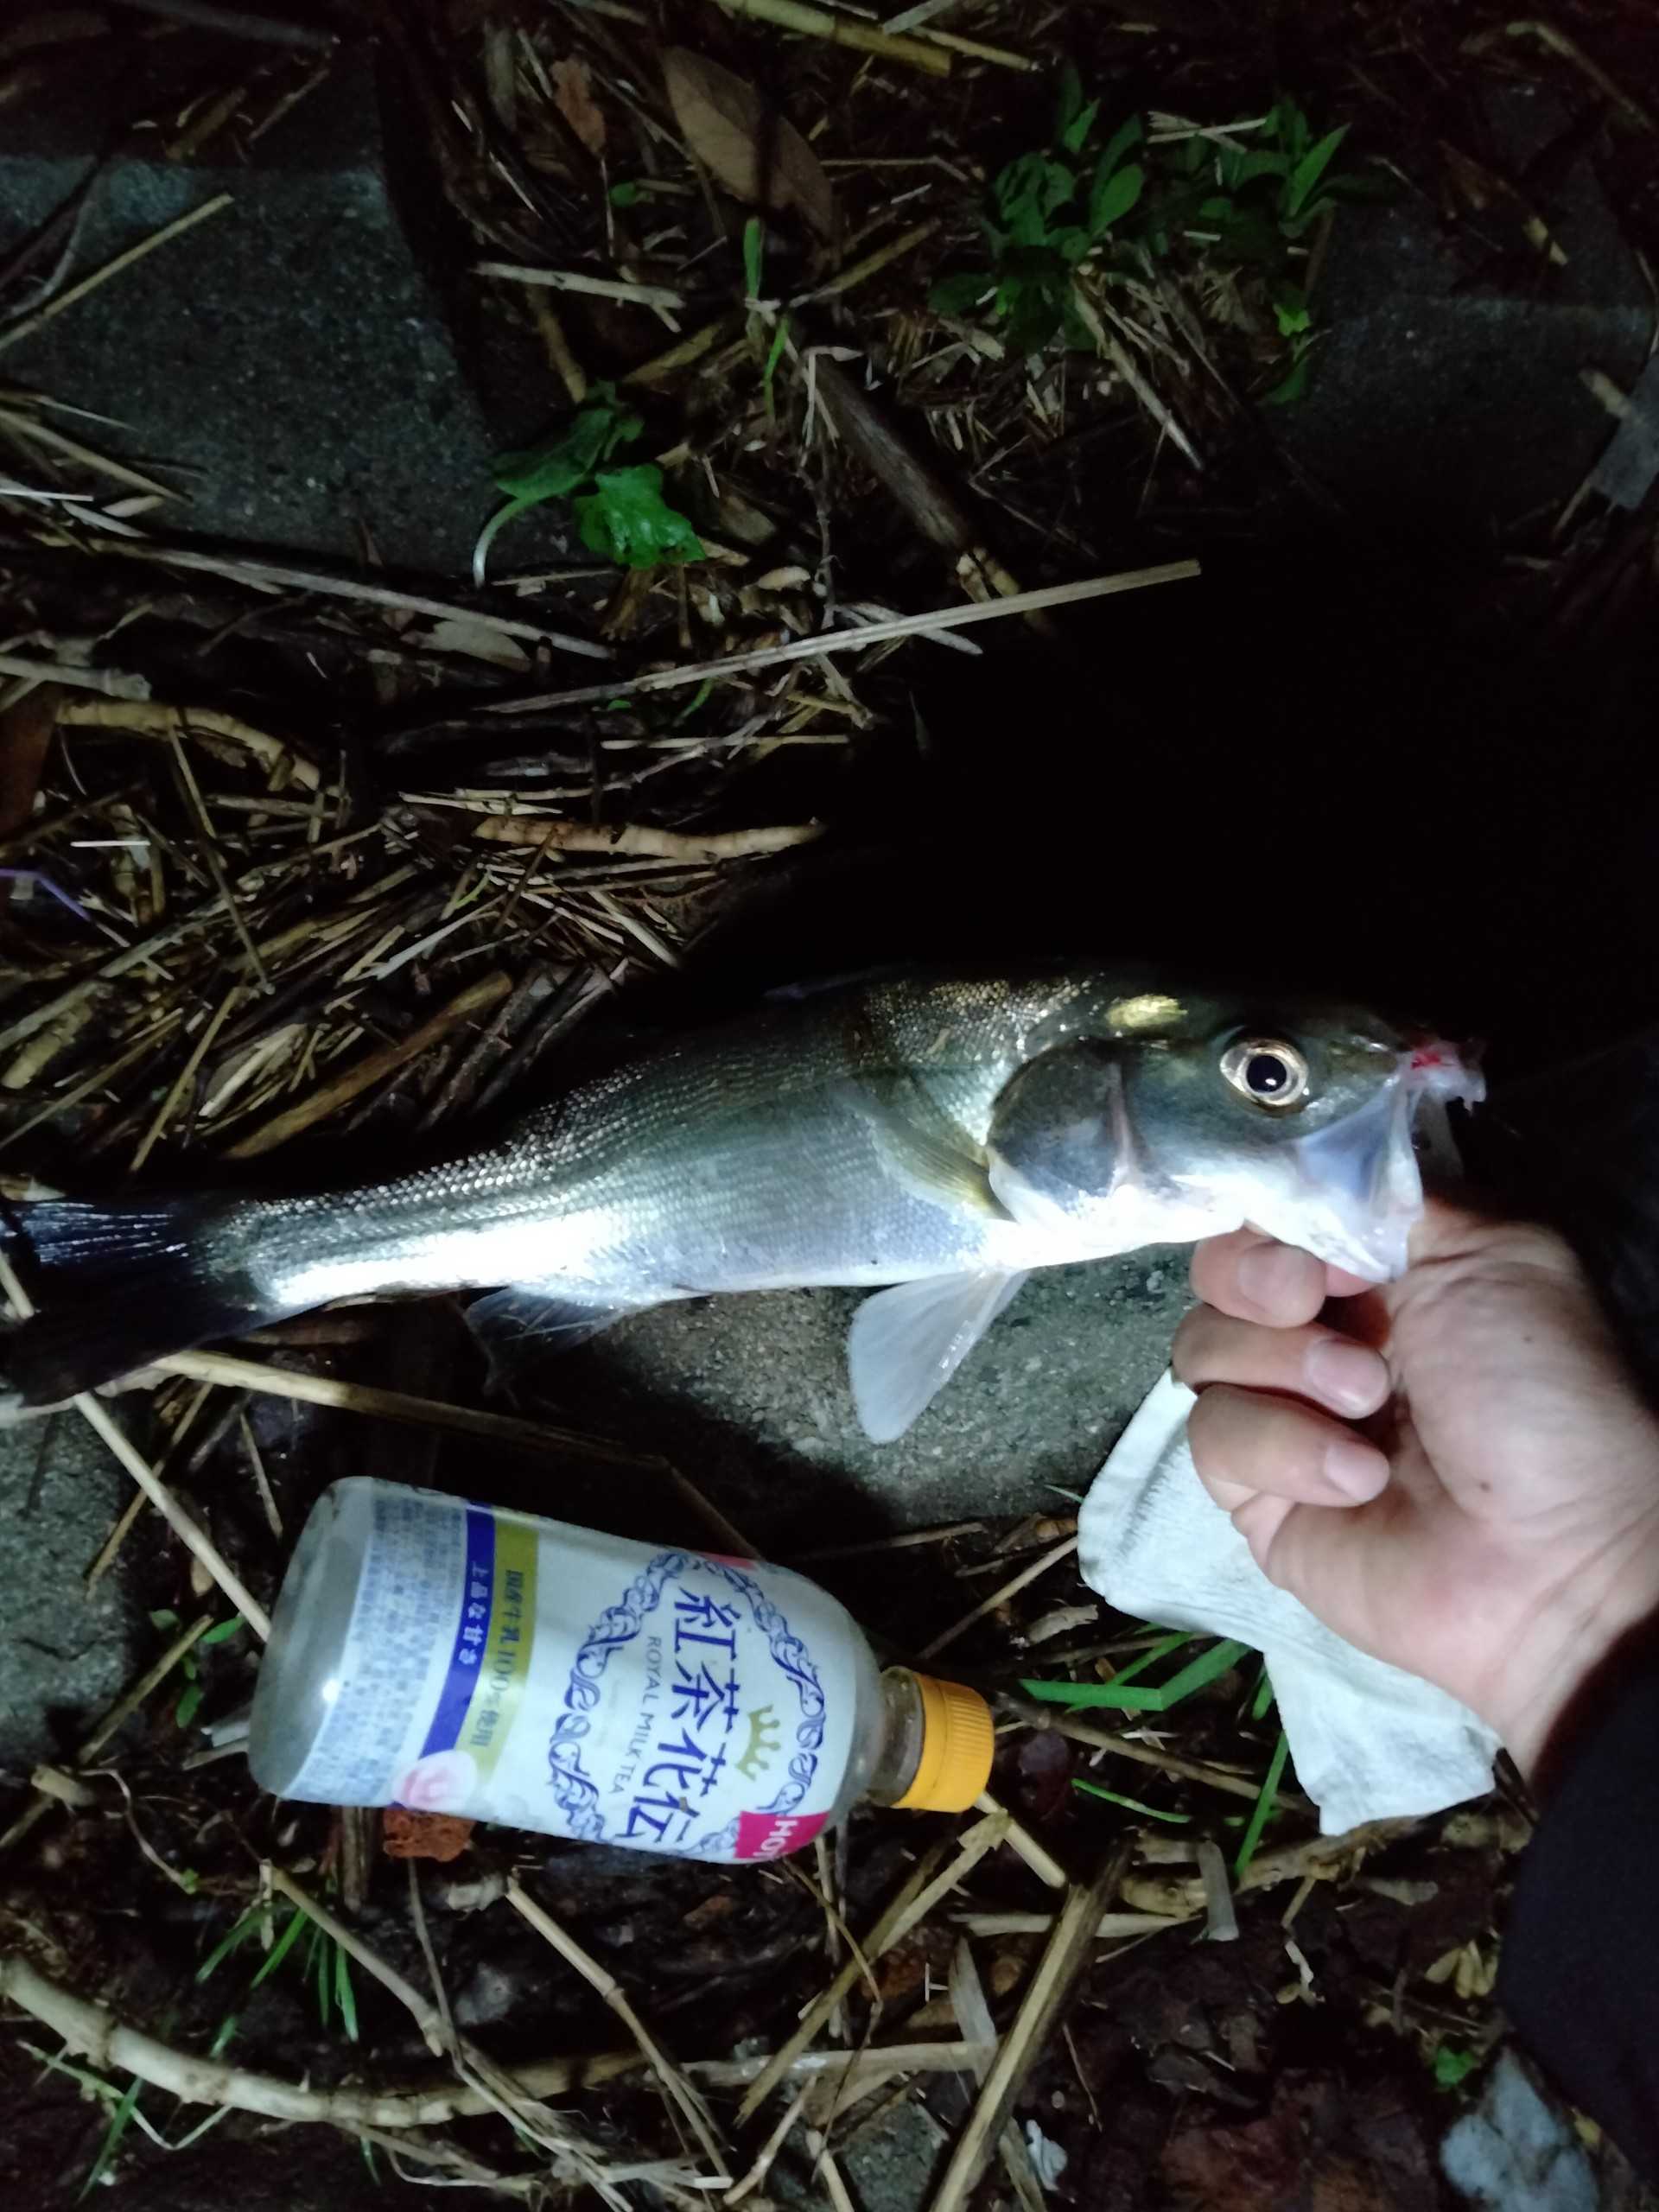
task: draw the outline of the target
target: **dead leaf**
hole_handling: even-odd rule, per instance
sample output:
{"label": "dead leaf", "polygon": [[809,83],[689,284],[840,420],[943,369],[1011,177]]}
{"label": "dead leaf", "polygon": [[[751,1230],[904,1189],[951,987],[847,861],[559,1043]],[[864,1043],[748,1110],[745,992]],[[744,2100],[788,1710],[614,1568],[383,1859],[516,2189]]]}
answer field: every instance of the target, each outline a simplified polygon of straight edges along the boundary
{"label": "dead leaf", "polygon": [[664,53],[664,80],[676,119],[690,151],[737,200],[777,210],[795,208],[823,238],[833,238],[838,226],[838,213],[828,177],[801,133],[772,108],[754,86],[719,65],[688,49],[674,48]]}
{"label": "dead leaf", "polygon": [[554,62],[550,72],[555,87],[555,105],[582,146],[596,157],[603,154],[607,141],[606,120],[594,97],[591,75],[586,64],[574,57]]}
{"label": "dead leaf", "polygon": [[467,1848],[474,1823],[472,1820],[443,1814],[418,1813],[394,1806],[387,1808],[384,1818],[383,1849],[386,1856],[400,1859],[426,1859],[440,1862],[454,1861]]}

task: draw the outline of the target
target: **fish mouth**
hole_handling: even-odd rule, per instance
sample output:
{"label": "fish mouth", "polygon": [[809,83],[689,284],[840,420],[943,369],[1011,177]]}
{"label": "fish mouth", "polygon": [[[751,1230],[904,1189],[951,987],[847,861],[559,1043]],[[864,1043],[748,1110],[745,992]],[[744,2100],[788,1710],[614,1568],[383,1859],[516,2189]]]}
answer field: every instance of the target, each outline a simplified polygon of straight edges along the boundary
{"label": "fish mouth", "polygon": [[1308,1249],[1323,1261],[1370,1281],[1388,1281],[1405,1272],[1410,1230],[1422,1213],[1424,1192],[1418,1147],[1440,1159],[1457,1160],[1446,1109],[1453,1101],[1471,1107],[1483,1100],[1486,1089],[1473,1051],[1426,1036],[1402,1050],[1395,1073],[1366,1103],[1342,1120],[1299,1140],[1290,1147],[1294,1186],[1286,1197],[1283,1230],[1260,1214],[1255,1225]]}

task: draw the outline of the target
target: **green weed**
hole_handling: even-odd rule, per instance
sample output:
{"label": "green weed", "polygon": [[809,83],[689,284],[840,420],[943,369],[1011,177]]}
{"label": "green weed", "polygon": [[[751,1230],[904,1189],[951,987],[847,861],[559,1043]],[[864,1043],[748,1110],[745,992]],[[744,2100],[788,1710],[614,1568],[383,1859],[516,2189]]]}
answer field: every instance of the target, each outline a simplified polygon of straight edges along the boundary
{"label": "green weed", "polygon": [[494,465],[495,481],[507,499],[486,524],[474,550],[474,580],[483,583],[488,549],[501,528],[518,516],[553,499],[570,501],[582,543],[599,557],[628,568],[682,563],[702,557],[702,548],[689,519],[664,499],[662,469],[648,462],[607,469],[603,464],[643,435],[644,422],[637,411],[619,402],[613,385],[597,384],[572,419],[543,445],[499,456]]}
{"label": "green weed", "polygon": [[1051,143],[1010,162],[992,181],[982,224],[990,265],[944,277],[929,296],[936,312],[961,316],[982,308],[1019,356],[1039,351],[1058,338],[1086,347],[1095,341],[1078,298],[1078,276],[1086,269],[1103,281],[1147,276],[1160,266],[1230,268],[1260,286],[1287,364],[1287,372],[1265,397],[1276,404],[1295,398],[1306,386],[1313,339],[1312,317],[1301,275],[1308,233],[1339,200],[1372,195],[1372,180],[1333,166],[1348,133],[1345,124],[1318,135],[1296,102],[1281,97],[1243,145],[1237,133],[1148,143],[1141,118],[1132,115],[1095,150],[1100,102],[1085,101],[1077,72],[1069,66],[1063,79]]}
{"label": "green weed", "polygon": [[1082,1777],[1073,1777],[1072,1787],[1079,1792],[1110,1802],[1142,1816],[1169,1824],[1187,1824],[1192,1817],[1188,1814],[1155,1808],[1133,1797],[1121,1794]]}
{"label": "green weed", "polygon": [[[225,1642],[244,1625],[239,1617],[233,1617],[208,1629],[178,1662],[186,1684],[175,1709],[175,1724],[181,1730],[188,1728],[194,1719],[205,1697],[206,1687],[198,1655],[201,1649]],[[175,1633],[180,1625],[180,1616],[170,1609],[157,1609],[149,1613],[150,1624],[163,1633]]]}
{"label": "green weed", "polygon": [[[247,1984],[248,1997],[278,1970],[291,1955],[296,1955],[301,1979],[312,1991],[323,2029],[328,2031],[336,2015],[346,2039],[356,2044],[359,2035],[356,1999],[348,1956],[335,1939],[297,1906],[291,1906],[274,1942]],[[198,1985],[205,1983],[232,1954],[248,1943],[264,1927],[267,1908],[257,1903],[247,1909],[209,1953],[195,1974]],[[234,2037],[239,2015],[232,2011],[219,2023],[209,2055],[219,2057]]]}
{"label": "green weed", "polygon": [[1176,1650],[1200,1639],[1186,1632],[1173,1632],[1161,1639],[1109,1682],[1087,1684],[1039,1679],[1024,1679],[1020,1687],[1031,1697],[1077,1709],[1109,1707],[1128,1710],[1165,1712],[1210,1684],[1237,1662],[1249,1647],[1231,1640],[1219,1641],[1194,1658],[1161,1685],[1148,1685],[1135,1679]]}
{"label": "green weed", "polygon": [[1241,1880],[1252,1860],[1268,1822],[1275,1809],[1278,1791],[1287,1758],[1288,1749],[1287,1735],[1281,1731],[1261,1789],[1250,1815],[1234,1864],[1234,1880]]}

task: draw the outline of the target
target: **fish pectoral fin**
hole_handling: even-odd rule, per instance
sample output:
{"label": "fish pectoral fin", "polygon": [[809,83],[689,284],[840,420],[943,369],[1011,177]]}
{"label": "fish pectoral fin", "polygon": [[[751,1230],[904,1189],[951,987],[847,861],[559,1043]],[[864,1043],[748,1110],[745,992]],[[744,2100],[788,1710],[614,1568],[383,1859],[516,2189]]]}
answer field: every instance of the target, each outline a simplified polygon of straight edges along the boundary
{"label": "fish pectoral fin", "polygon": [[565,1351],[588,1341],[639,1307],[585,1301],[572,1296],[567,1286],[525,1284],[507,1287],[474,1300],[464,1312],[467,1325],[478,1338],[488,1361],[492,1383],[505,1382],[543,1357]]}
{"label": "fish pectoral fin", "polygon": [[918,1197],[954,1211],[1001,1221],[1008,1218],[1004,1205],[992,1188],[986,1156],[911,1077],[899,1075],[885,1077],[864,1077],[848,1087],[850,1098],[898,1180]]}
{"label": "fish pectoral fin", "polygon": [[1021,1287],[1026,1272],[984,1272],[919,1279],[879,1292],[865,1300],[853,1318],[848,1344],[849,1378],[856,1412],[866,1433],[875,1442],[893,1441],[909,1428]]}

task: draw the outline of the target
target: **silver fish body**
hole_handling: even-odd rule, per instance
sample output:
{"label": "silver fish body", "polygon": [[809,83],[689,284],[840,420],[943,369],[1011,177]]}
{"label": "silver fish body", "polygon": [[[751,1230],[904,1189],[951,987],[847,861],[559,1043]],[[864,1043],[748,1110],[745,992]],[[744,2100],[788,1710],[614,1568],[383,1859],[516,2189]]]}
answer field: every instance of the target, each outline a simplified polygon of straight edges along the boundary
{"label": "silver fish body", "polygon": [[[1018,976],[891,976],[779,996],[743,1020],[649,1049],[532,1113],[499,1145],[345,1194],[29,1209],[23,1227],[44,1266],[87,1287],[78,1355],[73,1304],[27,1325],[9,1347],[6,1366],[25,1402],[41,1403],[204,1337],[353,1294],[507,1286],[470,1309],[485,1336],[574,1339],[628,1312],[691,1295],[817,1285],[893,1286],[860,1311],[851,1346],[855,1396],[872,1434],[906,1427],[1030,1269],[1203,1235],[1250,1219],[1370,1274],[1389,1271],[1377,1224],[1414,1211],[1420,1198],[1408,1138],[1413,1053],[1405,1038],[1371,1015],[1325,1007],[1255,1007],[1148,986],[1145,980],[1077,966]],[[175,1313],[152,1309],[110,1343],[111,1300],[137,1293],[143,1273],[175,1278]]]}

